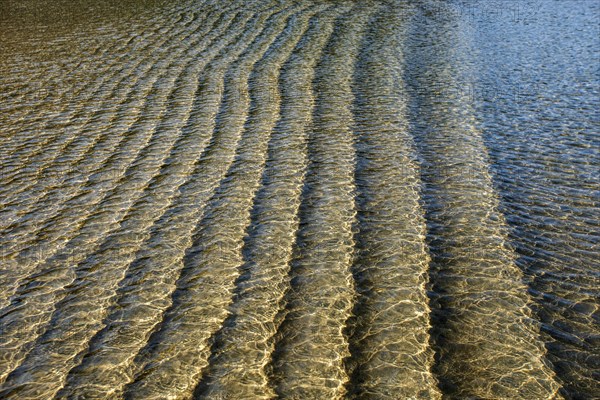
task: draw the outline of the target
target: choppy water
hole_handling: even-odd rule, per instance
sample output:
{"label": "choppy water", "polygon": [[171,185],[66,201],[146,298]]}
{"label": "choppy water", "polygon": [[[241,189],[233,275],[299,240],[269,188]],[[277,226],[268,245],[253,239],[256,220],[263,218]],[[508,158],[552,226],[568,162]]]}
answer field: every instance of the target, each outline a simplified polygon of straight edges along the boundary
{"label": "choppy water", "polygon": [[106,1],[26,0],[0,2],[0,252],[0,397],[8,399],[262,399],[278,397],[288,399],[600,399],[600,4],[588,0],[420,1],[308,1],[259,0]]}

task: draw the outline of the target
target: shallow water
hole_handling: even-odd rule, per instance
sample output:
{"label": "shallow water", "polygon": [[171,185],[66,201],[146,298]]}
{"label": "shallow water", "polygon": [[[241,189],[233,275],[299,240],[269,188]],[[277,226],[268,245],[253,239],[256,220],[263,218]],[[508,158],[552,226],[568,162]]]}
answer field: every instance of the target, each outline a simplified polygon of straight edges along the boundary
{"label": "shallow water", "polygon": [[600,135],[600,5],[590,0],[420,1],[241,1],[187,0],[174,3],[158,0],[47,2],[30,0],[0,2],[0,257],[0,397],[9,399],[90,398],[165,399],[330,399],[587,399],[600,398]]}

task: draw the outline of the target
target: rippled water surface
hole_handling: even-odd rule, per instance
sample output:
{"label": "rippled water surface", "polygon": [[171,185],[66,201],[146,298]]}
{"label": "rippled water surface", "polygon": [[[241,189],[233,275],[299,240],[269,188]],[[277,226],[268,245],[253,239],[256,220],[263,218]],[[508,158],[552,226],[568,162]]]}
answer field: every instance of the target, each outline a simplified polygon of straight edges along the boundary
{"label": "rippled water surface", "polygon": [[590,0],[393,0],[385,1],[183,0],[69,1],[0,1],[0,398],[7,399],[528,399],[600,399],[600,3]]}

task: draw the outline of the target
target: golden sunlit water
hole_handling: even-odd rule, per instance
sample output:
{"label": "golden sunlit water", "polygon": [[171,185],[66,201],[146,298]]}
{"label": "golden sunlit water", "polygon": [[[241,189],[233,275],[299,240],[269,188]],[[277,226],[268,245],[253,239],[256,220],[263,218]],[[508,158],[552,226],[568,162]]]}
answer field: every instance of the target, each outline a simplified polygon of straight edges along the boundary
{"label": "golden sunlit water", "polygon": [[387,1],[251,0],[6,1],[0,1],[0,399],[391,399],[600,399],[600,3],[583,0],[391,0]]}

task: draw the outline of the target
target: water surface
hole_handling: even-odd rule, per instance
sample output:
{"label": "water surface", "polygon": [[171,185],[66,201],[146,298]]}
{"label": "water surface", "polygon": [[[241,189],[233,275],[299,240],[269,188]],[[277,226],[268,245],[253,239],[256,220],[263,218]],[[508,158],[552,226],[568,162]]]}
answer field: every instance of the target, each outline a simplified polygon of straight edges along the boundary
{"label": "water surface", "polygon": [[577,0],[266,1],[160,0],[48,2],[29,0],[0,3],[0,256],[0,397],[10,399],[201,399],[587,399],[600,398],[600,269],[600,95],[600,7],[595,1]]}

